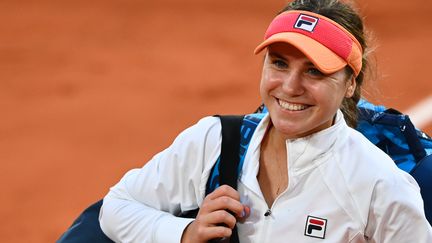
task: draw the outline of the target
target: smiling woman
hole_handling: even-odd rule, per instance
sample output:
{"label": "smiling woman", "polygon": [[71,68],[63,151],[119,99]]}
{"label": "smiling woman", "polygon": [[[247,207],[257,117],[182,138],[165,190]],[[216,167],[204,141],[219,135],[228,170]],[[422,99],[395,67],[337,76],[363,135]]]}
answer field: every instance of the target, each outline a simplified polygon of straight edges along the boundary
{"label": "smiling woman", "polygon": [[276,130],[282,133],[280,137],[285,140],[290,139],[304,137],[329,127],[333,124],[334,117],[341,104],[343,99],[352,97],[356,85],[353,75],[345,68],[330,74],[325,74],[320,70],[300,51],[293,46],[282,42],[277,42],[270,45],[264,62],[261,83],[261,96],[272,117],[272,123]]}
{"label": "smiling woman", "polygon": [[[247,130],[251,139],[239,168],[232,169],[240,172],[237,190],[225,184],[207,194],[206,186],[214,167],[219,166],[219,157],[222,145],[220,120],[215,117],[206,117],[180,134],[172,145],[154,157],[140,169],[131,170],[109,192],[104,199],[100,215],[101,228],[109,238],[119,242],[206,242],[215,238],[235,242],[284,242],[288,239],[293,242],[310,242],[310,237],[324,239],[331,242],[432,242],[432,229],[425,217],[422,200],[418,186],[410,175],[398,169],[391,158],[352,128],[356,123],[357,104],[367,64],[366,45],[362,20],[352,7],[344,1],[330,0],[297,0],[290,3],[269,25],[263,42],[255,49],[255,53],[264,52],[265,58],[262,70],[260,93],[268,113],[252,117],[256,125],[256,130],[248,130],[245,118],[243,130]],[[200,208],[195,219],[179,217],[186,211]]]}

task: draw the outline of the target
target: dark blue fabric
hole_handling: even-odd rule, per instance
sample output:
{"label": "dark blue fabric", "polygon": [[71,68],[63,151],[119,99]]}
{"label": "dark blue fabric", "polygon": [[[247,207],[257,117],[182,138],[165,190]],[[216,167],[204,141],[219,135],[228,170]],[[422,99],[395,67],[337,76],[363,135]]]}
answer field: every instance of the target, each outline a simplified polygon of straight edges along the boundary
{"label": "dark blue fabric", "polygon": [[82,212],[82,214],[74,221],[72,225],[57,241],[59,243],[76,243],[80,242],[82,243],[86,242],[105,243],[114,243],[102,231],[98,220],[100,208],[101,208],[103,201],[101,200],[92,205]]}
{"label": "dark blue fabric", "polygon": [[426,218],[432,225],[432,154],[422,159],[412,171],[411,174],[416,180],[420,187],[421,193],[424,201]]}
{"label": "dark blue fabric", "polygon": [[387,109],[382,106],[376,106],[364,100],[359,103],[359,120],[357,129],[372,142],[391,157],[399,168],[411,174],[420,186],[421,193],[424,203],[425,214],[430,224],[432,224],[432,139],[425,133],[415,128],[407,115],[403,114],[396,110],[392,109]]}
{"label": "dark blue fabric", "polygon": [[376,106],[364,100],[359,103],[359,119],[357,129],[373,143],[390,156],[395,162],[399,168],[410,173],[420,160],[424,158],[427,155],[432,154],[432,139],[423,132],[415,128],[408,116],[393,109],[386,109],[382,106]]}

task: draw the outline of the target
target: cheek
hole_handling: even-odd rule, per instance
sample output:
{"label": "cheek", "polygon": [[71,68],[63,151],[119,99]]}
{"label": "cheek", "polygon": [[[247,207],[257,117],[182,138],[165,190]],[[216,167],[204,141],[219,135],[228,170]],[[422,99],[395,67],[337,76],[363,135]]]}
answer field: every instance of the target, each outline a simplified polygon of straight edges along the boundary
{"label": "cheek", "polygon": [[309,93],[310,93],[313,98],[314,96],[315,101],[321,104],[321,107],[326,107],[325,109],[329,112],[333,112],[333,110],[336,111],[339,107],[344,97],[345,91],[345,87],[341,86],[342,85],[327,84],[317,83],[316,85],[312,85],[308,87]]}
{"label": "cheek", "polygon": [[264,68],[262,73],[260,87],[261,93],[266,92],[268,92],[276,88],[277,88],[280,83],[280,80],[275,73],[268,69]]}
{"label": "cheek", "polygon": [[346,94],[346,87],[342,86],[335,89],[334,89],[332,93],[335,95],[328,97],[331,99],[327,102],[331,105],[332,108],[336,110],[339,109]]}
{"label": "cheek", "polygon": [[265,102],[268,96],[269,96],[269,92],[268,83],[264,77],[265,76],[263,76],[260,83],[260,87],[259,91],[260,93],[261,99]]}
{"label": "cheek", "polygon": [[263,69],[261,77],[260,86],[260,90],[261,96],[265,96],[265,95],[267,92],[269,84],[269,77],[268,72],[264,69]]}

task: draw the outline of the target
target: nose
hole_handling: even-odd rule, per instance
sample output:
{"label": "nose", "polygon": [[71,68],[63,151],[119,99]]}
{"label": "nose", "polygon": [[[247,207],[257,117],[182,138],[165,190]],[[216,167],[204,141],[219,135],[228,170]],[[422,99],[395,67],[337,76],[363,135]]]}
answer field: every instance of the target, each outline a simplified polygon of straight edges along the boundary
{"label": "nose", "polygon": [[302,80],[302,77],[298,71],[294,70],[289,70],[291,71],[286,72],[282,81],[282,90],[287,94],[291,96],[297,96],[302,95],[305,91]]}

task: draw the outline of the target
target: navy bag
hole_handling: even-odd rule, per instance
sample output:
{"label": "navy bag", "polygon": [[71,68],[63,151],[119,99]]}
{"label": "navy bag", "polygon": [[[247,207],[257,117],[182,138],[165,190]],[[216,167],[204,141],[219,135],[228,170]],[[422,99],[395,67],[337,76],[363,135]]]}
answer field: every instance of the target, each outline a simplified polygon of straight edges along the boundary
{"label": "navy bag", "polygon": [[408,116],[394,109],[388,109],[382,106],[377,106],[370,103],[365,100],[361,100],[358,105],[359,111],[359,120],[357,129],[372,142],[391,157],[399,168],[411,174],[419,185],[424,203],[425,214],[428,220],[432,225],[432,139],[425,133],[415,128]]}
{"label": "navy bag", "polygon": [[68,243],[88,242],[103,243],[114,243],[102,231],[98,220],[99,212],[103,202],[103,199],[98,201],[83,211],[79,217],[74,221],[72,225],[60,238],[57,242]]}

